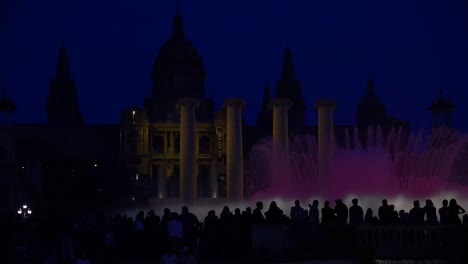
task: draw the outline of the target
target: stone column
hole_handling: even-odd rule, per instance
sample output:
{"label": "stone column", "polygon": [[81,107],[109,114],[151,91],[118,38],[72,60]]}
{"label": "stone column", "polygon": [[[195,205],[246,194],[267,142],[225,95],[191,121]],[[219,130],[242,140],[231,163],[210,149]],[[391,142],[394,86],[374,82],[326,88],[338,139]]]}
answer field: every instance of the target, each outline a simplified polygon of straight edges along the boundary
{"label": "stone column", "polygon": [[229,99],[225,99],[224,106],[227,111],[227,151],[227,200],[230,202],[241,202],[243,199],[243,151],[242,128],[242,110],[245,106],[245,100],[238,98],[231,98]]}
{"label": "stone column", "polygon": [[273,187],[276,184],[284,184],[279,181],[281,175],[289,174],[289,146],[288,123],[288,110],[292,105],[292,101],[288,99],[272,99],[270,102],[270,106],[273,110],[273,164],[272,168],[273,182]]}
{"label": "stone column", "polygon": [[195,203],[197,196],[196,166],[196,148],[195,123],[196,125],[195,110],[199,104],[198,100],[193,98],[182,98],[178,100],[177,106],[180,110],[180,179],[179,188],[181,201],[190,204]]}
{"label": "stone column", "polygon": [[212,198],[217,198],[218,196],[218,181],[217,164],[216,159],[213,159],[210,170],[210,178],[209,182],[210,186],[210,193]]}
{"label": "stone column", "polygon": [[318,156],[319,183],[319,187],[321,186],[321,182],[325,179],[330,177],[332,172],[332,160],[334,155],[335,147],[335,141],[333,117],[333,112],[336,106],[336,101],[332,99],[318,99],[314,105],[314,109],[318,110],[318,145],[319,151]]}
{"label": "stone column", "polygon": [[166,170],[167,162],[165,159],[160,165],[157,177],[158,185],[158,198],[166,198]]}

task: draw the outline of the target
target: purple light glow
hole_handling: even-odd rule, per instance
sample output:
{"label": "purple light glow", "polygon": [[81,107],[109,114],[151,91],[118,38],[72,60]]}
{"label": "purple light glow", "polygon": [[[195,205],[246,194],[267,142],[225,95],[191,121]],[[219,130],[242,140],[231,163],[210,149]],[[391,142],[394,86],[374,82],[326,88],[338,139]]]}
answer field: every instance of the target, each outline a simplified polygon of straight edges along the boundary
{"label": "purple light glow", "polygon": [[468,136],[443,127],[434,131],[426,139],[421,133],[405,136],[400,132],[391,132],[385,141],[379,129],[377,133],[368,132],[367,149],[362,148],[357,136],[357,131],[351,134],[346,132],[346,148],[335,148],[335,156],[332,162],[332,173],[326,178],[320,180],[318,172],[318,149],[315,137],[308,135],[291,137],[289,145],[289,172],[283,173],[275,180],[272,176],[272,170],[283,171],[286,166],[285,160],[273,164],[272,159],[273,148],[271,139],[266,139],[253,147],[250,158],[246,167],[246,176],[251,179],[254,192],[253,200],[280,197],[286,199],[308,199],[313,196],[319,196],[331,200],[348,197],[349,195],[387,197],[388,198],[400,196],[422,198],[431,197],[444,193],[468,193],[468,185],[462,183],[463,177],[467,177],[461,165],[468,157],[465,152],[468,147]]}

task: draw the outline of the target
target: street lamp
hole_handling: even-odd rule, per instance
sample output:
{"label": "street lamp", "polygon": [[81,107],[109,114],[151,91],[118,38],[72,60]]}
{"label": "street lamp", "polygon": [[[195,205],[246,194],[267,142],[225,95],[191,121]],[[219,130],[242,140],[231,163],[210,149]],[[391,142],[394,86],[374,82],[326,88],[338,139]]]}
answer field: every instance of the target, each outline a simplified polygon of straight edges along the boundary
{"label": "street lamp", "polygon": [[18,214],[23,216],[25,218],[29,217],[32,213],[32,211],[30,207],[29,209],[27,205],[23,205],[23,206],[19,208],[17,212]]}

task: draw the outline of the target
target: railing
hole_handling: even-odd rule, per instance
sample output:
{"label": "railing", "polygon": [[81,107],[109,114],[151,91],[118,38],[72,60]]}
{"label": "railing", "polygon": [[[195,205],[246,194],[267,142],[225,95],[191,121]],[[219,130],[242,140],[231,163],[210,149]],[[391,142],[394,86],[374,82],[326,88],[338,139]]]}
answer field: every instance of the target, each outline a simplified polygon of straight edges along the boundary
{"label": "railing", "polygon": [[355,241],[357,245],[375,248],[384,248],[390,249],[406,248],[404,249],[413,248],[440,247],[448,246],[449,239],[449,231],[457,227],[441,226],[358,226],[355,230]]}
{"label": "railing", "polygon": [[[264,248],[277,252],[285,249],[298,247],[298,242],[306,253],[314,251],[324,255],[333,254],[337,252],[353,252],[357,250],[367,250],[377,257],[392,258],[417,257],[426,257],[430,259],[443,259],[453,254],[463,253],[460,246],[468,243],[468,226],[454,226],[433,225],[421,226],[398,225],[386,226],[379,225],[339,226],[307,225],[298,228],[290,225],[253,225],[252,230],[252,244],[254,248]],[[335,248],[327,253],[330,247]]]}

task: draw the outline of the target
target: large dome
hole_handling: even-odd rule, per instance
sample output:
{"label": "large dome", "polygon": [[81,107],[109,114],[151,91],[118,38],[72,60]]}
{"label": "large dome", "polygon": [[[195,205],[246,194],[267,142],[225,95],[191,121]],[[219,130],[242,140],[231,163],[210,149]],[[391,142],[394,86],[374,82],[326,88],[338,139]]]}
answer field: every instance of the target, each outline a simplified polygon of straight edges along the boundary
{"label": "large dome", "polygon": [[183,19],[181,16],[178,11],[173,21],[173,33],[170,39],[168,39],[160,49],[159,53],[154,62],[152,76],[158,78],[173,74],[181,74],[188,75],[204,73],[204,66],[200,55],[197,50],[189,40],[184,36]]}
{"label": "large dome", "polygon": [[153,74],[158,75],[160,72],[165,74],[169,72],[179,71],[184,72],[194,70],[199,70],[203,71],[204,67],[203,62],[200,55],[197,50],[190,41],[183,37],[174,37],[174,36],[167,40],[164,44],[160,49],[159,53],[154,62],[153,67]]}
{"label": "large dome", "polygon": [[153,87],[152,97],[154,102],[174,104],[177,98],[184,97],[194,97],[200,99],[204,97],[204,80],[206,75],[203,62],[201,57],[194,45],[184,36],[183,19],[178,11],[174,18],[173,23],[173,34],[164,44],[161,48],[154,62],[152,71]]}
{"label": "large dome", "polygon": [[367,92],[362,98],[357,108],[356,114],[358,126],[363,126],[367,127],[369,125],[375,125],[383,122],[387,117],[387,113],[386,108],[382,101],[380,97],[375,93],[374,88],[373,80],[369,79],[368,83]]}

